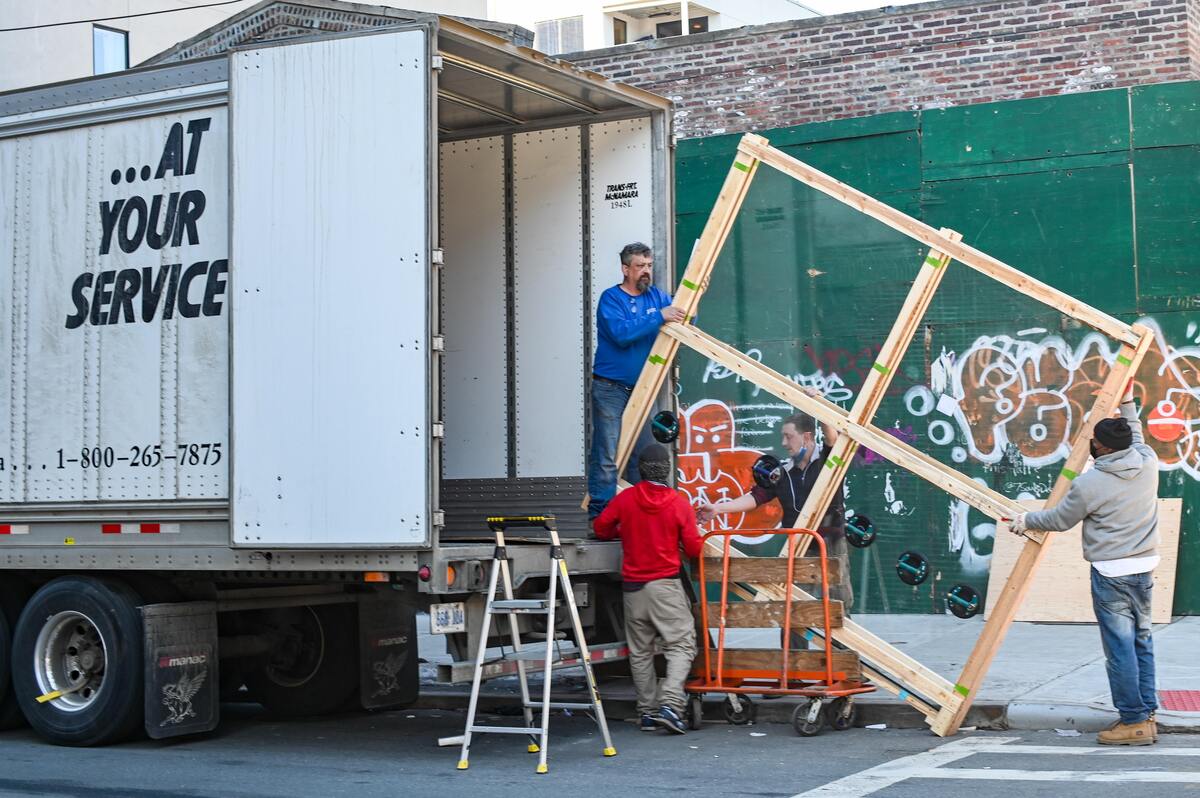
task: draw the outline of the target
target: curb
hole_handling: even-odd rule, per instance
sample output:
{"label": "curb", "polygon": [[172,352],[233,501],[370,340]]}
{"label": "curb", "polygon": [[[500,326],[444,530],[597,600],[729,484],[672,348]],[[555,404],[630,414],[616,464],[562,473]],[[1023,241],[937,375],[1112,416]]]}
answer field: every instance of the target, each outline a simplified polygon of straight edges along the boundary
{"label": "curb", "polygon": [[[899,700],[855,699],[857,710],[856,727],[884,724],[890,729],[916,729],[928,727],[923,714]],[[422,709],[465,710],[469,697],[469,691],[443,688],[430,689],[426,686],[414,707]],[[963,726],[989,730],[1002,730],[1008,728],[1005,724],[1005,704],[992,702],[976,702],[969,711]],[[793,710],[800,702],[787,698],[767,701],[754,699],[758,708],[757,723],[790,724]],[[604,698],[605,715],[611,720],[620,721],[637,719],[636,703],[630,698],[620,696]],[[480,693],[479,709],[494,712],[519,706],[519,700],[514,693],[493,691]],[[705,699],[705,719],[718,720],[722,718],[721,698],[711,695]],[[555,693],[552,697],[554,701],[578,701],[579,695]]]}
{"label": "curb", "polygon": [[[1004,719],[1007,729],[1023,730],[1073,729],[1084,733],[1097,732],[1106,728],[1118,719],[1117,711],[1106,706],[1080,702],[1066,702],[1048,703],[1013,701],[1008,704]],[[1159,733],[1200,733],[1200,713],[1186,712],[1173,712],[1160,710],[1156,717]]]}

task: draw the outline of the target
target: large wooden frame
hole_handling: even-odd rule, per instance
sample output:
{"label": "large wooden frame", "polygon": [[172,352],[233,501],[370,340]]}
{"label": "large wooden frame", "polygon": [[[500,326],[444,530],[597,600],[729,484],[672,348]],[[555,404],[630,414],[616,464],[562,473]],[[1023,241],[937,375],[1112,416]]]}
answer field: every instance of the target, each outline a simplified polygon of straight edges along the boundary
{"label": "large wooden frame", "polygon": [[[734,162],[680,282],[673,304],[688,316],[684,323],[664,323],[625,411],[618,449],[618,470],[623,469],[681,342],[840,432],[830,457],[797,520],[799,527],[815,528],[835,494],[860,444],[952,494],[997,521],[998,530],[1023,509],[1016,501],[994,492],[870,424],[951,260],[956,260],[1117,340],[1122,347],[1077,435],[1046,503],[1050,506],[1062,498],[1088,457],[1094,422],[1112,414],[1125,387],[1152,342],[1153,332],[1141,325],[1130,326],[966,244],[957,232],[932,228],[774,148],[761,136],[748,134],[740,141]],[[784,173],[931,247],[921,266],[897,320],[850,411],[821,398],[810,396],[791,380],[689,324],[707,287],[710,274],[757,170],[762,163]],[[1041,559],[1046,532],[1028,531],[1019,558],[959,678],[952,683],[850,620],[831,632],[835,640],[860,654],[866,674],[878,685],[895,693],[924,714],[934,734],[948,736],[957,732],[1030,585],[1030,577]],[[737,586],[734,592],[746,599],[780,601],[789,598],[781,585],[750,584]],[[792,587],[791,599],[812,599],[804,590]]]}

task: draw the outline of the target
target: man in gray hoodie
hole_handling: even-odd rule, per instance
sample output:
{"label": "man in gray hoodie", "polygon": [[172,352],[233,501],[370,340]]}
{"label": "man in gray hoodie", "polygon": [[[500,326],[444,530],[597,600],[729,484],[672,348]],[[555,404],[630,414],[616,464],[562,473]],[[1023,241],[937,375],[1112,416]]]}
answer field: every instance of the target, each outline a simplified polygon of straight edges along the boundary
{"label": "man in gray hoodie", "polygon": [[1095,425],[1091,449],[1095,467],[1075,478],[1065,497],[1056,506],[1014,518],[1009,528],[1018,535],[1027,530],[1067,531],[1082,522],[1083,557],[1091,563],[1091,589],[1094,609],[1100,629],[1112,699],[1121,719],[1098,736],[1097,743],[1109,745],[1148,745],[1157,741],[1154,717],[1157,707],[1154,660],[1150,621],[1152,572],[1160,560],[1156,550],[1159,542],[1157,511],[1158,462],[1155,452],[1146,444],[1130,387],[1121,403],[1120,417],[1101,420]]}

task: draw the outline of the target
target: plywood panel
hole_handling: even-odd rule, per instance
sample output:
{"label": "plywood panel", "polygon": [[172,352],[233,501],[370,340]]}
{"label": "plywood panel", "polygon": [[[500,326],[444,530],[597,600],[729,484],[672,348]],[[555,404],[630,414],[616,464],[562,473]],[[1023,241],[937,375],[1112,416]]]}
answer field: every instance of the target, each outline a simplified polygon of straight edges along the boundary
{"label": "plywood panel", "polygon": [[[787,560],[783,558],[748,557],[730,560],[729,581],[748,583],[777,583],[781,585],[787,580]],[[817,584],[821,583],[820,559],[816,557],[798,557],[795,561],[793,573],[793,584]],[[722,559],[717,557],[706,557],[705,562],[705,577],[708,582],[719,582],[722,576]],[[828,560],[827,565],[827,575],[829,582],[836,584],[841,581],[839,560]]]}
{"label": "plywood panel", "polygon": [[[742,677],[761,678],[770,678],[778,675],[781,657],[781,651],[774,649],[725,649],[722,667],[723,672],[740,671]],[[816,672],[824,670],[824,650],[819,650],[789,651],[789,672]],[[851,651],[834,650],[832,657],[835,676],[839,673],[844,674],[843,679],[861,680],[861,666],[858,654]],[[717,664],[716,651],[710,651],[710,665],[715,671]],[[698,671],[703,672],[704,656],[702,651],[696,661]]]}
{"label": "plywood panel", "polygon": [[[1080,541],[1080,527],[1067,532],[1050,533],[1045,544],[1047,551],[1034,577],[1030,591],[1015,617],[1016,621],[1081,623],[1095,623],[1091,601],[1089,563],[1083,559]],[[1151,616],[1154,623],[1170,622],[1174,591],[1182,503],[1182,499],[1159,499],[1160,565],[1155,571]],[[1024,538],[1005,533],[997,536],[992,557],[986,612],[990,614],[1020,552]],[[1042,501],[1021,502],[1031,510],[1041,509]]]}
{"label": "plywood panel", "polygon": [[[785,601],[740,601],[729,603],[725,614],[726,628],[782,628],[784,624]],[[797,629],[809,627],[824,628],[823,602],[819,600],[792,601],[791,626]],[[843,621],[843,607],[841,601],[830,601],[830,628],[841,628]],[[716,627],[720,617],[720,602],[715,602],[708,605],[708,622]]]}

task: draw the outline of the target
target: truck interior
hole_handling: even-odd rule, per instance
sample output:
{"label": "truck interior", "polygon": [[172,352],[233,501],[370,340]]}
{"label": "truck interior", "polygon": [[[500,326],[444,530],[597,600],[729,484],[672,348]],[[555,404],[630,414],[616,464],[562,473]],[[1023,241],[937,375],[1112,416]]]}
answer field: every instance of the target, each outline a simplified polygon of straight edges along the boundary
{"label": "truck interior", "polygon": [[439,505],[446,512],[442,539],[488,538],[485,516],[554,513],[566,538],[586,535],[585,466],[588,438],[588,401],[595,307],[601,291],[620,281],[618,250],[633,240],[650,244],[660,265],[654,279],[670,289],[670,239],[669,102],[442,17],[437,40],[442,67],[438,77],[437,123],[439,132],[438,240],[444,253],[439,308],[444,345],[440,392],[444,427]]}

